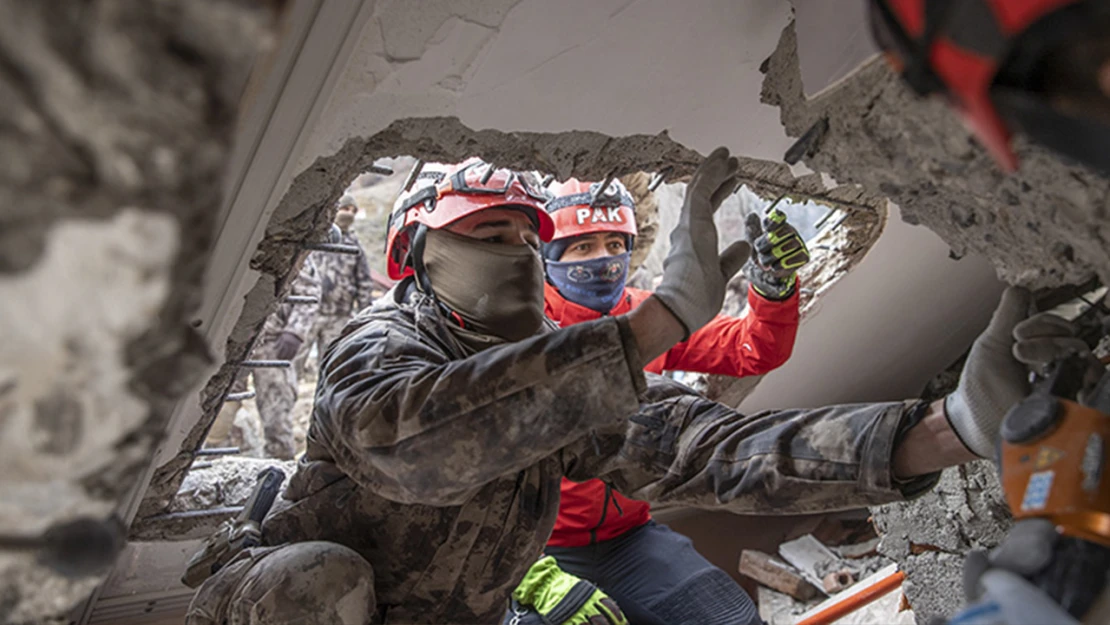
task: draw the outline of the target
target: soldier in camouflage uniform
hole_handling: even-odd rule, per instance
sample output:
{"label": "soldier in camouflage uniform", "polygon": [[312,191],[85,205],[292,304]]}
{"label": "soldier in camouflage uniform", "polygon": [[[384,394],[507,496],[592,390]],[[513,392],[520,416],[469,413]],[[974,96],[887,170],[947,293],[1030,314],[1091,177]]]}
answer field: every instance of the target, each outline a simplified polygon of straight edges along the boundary
{"label": "soldier in camouflage uniform", "polygon": [[[292,410],[297,398],[297,373],[294,367],[282,368],[256,368],[251,370],[256,392],[256,403],[262,423],[265,437],[264,452],[265,456],[285,460],[292,459],[296,451],[293,430]],[[267,360],[292,360],[311,331],[319,304],[282,302],[267,319],[252,354],[252,359]],[[317,269],[310,255],[304,261],[288,295],[320,297],[320,282]]]}
{"label": "soldier in camouflage uniform", "polygon": [[359,209],[352,196],[346,195],[339,200],[335,221],[339,236],[334,236],[331,242],[358,247],[360,251],[359,255],[332,253],[321,251],[312,252],[311,257],[317,268],[320,284],[320,302],[315,320],[297,359],[298,371],[303,371],[304,360],[315,344],[321,358],[328,345],[332,342],[355,313],[371,304],[373,283],[367,258],[360,242],[351,227]]}
{"label": "soldier in camouflage uniform", "polygon": [[[941,468],[985,453],[978,441],[996,438],[1003,410],[1027,389],[1025,370],[1010,354],[1014,326],[1026,315],[1020,293],[1008,293],[988,330],[973,348],[960,387],[945,404],[910,401],[769,412],[748,416],[703,398],[681,384],[642,371],[645,364],[717,315],[729,279],[748,257],[747,244],[734,244],[718,257],[713,212],[738,184],[738,163],[720,148],[699,169],[690,184],[660,289],[633,312],[556,330],[544,321],[539,241],[553,234],[536,186],[520,175],[470,162],[451,172],[429,193],[419,190],[406,199],[390,224],[390,276],[407,276],[391,293],[355,318],[324,356],[307,448],[287,489],[264,522],[265,547],[245,550],[201,586],[188,612],[189,625],[241,624],[496,623],[513,588],[542,551],[558,510],[559,480],[603,479],[634,498],[746,513],[813,513],[885,503],[921,493],[935,483]],[[666,623],[684,623],[681,606],[673,606]]]}

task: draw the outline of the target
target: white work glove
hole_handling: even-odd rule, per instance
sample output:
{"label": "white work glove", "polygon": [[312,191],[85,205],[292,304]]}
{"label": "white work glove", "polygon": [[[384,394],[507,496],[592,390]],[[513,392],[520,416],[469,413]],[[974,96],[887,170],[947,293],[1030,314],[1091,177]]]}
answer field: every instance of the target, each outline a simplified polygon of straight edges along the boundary
{"label": "white work glove", "polygon": [[714,221],[714,214],[721,204],[739,185],[739,163],[724,147],[715,149],[696,171],[686,190],[685,198],[679,220],[670,237],[671,249],[664,262],[662,279],[655,295],[685,328],[687,337],[716,316],[721,309],[729,280],[743,267],[751,253],[750,245],[744,241],[734,242],[718,256],[718,234]]}
{"label": "white work glove", "polygon": [[975,551],[968,555],[964,571],[964,591],[968,601],[976,603],[950,621],[948,625],[1079,625],[1077,621],[1049,596],[1025,577],[1034,575],[1049,565],[1054,555],[1054,547],[1059,536],[1053,523],[1045,519],[1028,519],[1016,524],[1001,545],[990,553]]}
{"label": "white work glove", "polygon": [[1072,323],[1057,316],[1043,313],[1027,318],[1033,298],[1028,290],[1010,286],[1004,293],[987,329],[977,338],[970,351],[957,389],[946,398],[945,410],[948,421],[968,449],[984,458],[995,458],[1001,423],[1009,409],[1030,393],[1029,368],[1040,371],[1049,363],[1067,355],[1089,353],[1087,345],[1075,337],[1076,329]]}

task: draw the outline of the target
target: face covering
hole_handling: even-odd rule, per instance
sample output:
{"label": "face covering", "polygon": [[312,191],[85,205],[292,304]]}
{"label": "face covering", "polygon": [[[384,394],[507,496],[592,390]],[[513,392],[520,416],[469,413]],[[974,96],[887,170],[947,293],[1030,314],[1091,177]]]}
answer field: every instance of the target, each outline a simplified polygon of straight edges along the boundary
{"label": "face covering", "polygon": [[619,255],[580,261],[547,261],[547,276],[562,296],[573,302],[602,314],[608,314],[619,301],[623,293],[630,263],[630,251]]}
{"label": "face covering", "polygon": [[344,231],[348,230],[355,218],[354,213],[343,211],[341,211],[336,214],[335,223]]}
{"label": "face covering", "polygon": [[536,335],[544,325],[543,268],[538,251],[529,246],[491,243],[458,235],[444,230],[428,230],[426,236],[423,264],[435,295],[442,303],[462,317],[469,331],[514,342]]}

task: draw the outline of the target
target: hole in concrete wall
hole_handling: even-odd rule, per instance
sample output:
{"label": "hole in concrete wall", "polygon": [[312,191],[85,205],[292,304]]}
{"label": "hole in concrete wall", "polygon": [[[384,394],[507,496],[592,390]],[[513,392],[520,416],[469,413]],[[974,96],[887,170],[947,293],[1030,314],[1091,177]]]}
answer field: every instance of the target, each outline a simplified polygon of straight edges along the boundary
{"label": "hole in concrete wall", "polygon": [[[784,197],[776,204],[807,242],[814,259],[802,277],[801,299],[803,311],[811,310],[817,296],[848,271],[866,247],[856,245],[860,240],[873,241],[880,221],[860,218],[850,221],[851,214],[837,207],[805,197]],[[388,217],[419,159],[411,155],[374,160],[372,169],[358,174],[342,191],[342,196],[351,196],[359,208],[351,228],[365,250],[371,269],[374,299],[381,297],[395,283],[388,277],[384,254]],[[649,189],[656,172],[635,172],[619,178],[636,200],[637,234],[628,286],[654,291],[662,277],[663,262],[669,250],[669,233],[678,220],[686,189],[686,182],[662,183],[653,191]],[[721,246],[746,237],[745,221],[749,214],[766,212],[775,201],[757,194],[745,184],[723,203],[716,218]],[[314,345],[306,358],[306,365],[298,380],[298,399],[293,410],[295,436],[298,452],[302,450],[311,414],[320,347]],[[262,456],[262,422],[254,402],[243,402],[235,426],[245,429],[236,441],[244,456]],[[672,370],[668,375],[715,398],[732,391],[736,378]],[[736,317],[746,313],[748,280],[742,272],[733,280],[722,313]],[[430,184],[429,172],[440,166],[426,166],[414,185]],[[535,171],[537,181],[547,177],[549,172]],[[744,384],[746,391],[754,390],[755,384]]]}
{"label": "hole in concrete wall", "polygon": [[[227,360],[201,394],[203,414],[195,424],[183,424],[187,430],[178,455],[158,469],[144,500],[139,517],[166,510],[178,488],[236,376],[237,361],[245,359],[266,315],[284,296],[304,254],[304,242],[326,240],[337,201],[346,191],[355,195],[362,210],[354,225],[377,273],[384,276],[385,219],[414,157],[428,162],[453,163],[474,155],[502,167],[554,174],[559,179],[601,180],[612,171],[622,177],[637,173],[670,170],[666,180],[677,183],[662,187],[671,199],[660,205],[654,229],[645,217],[640,242],[645,245],[653,229],[656,241],[664,241],[681,202],[682,184],[704,157],[674,141],[665,132],[654,136],[638,135],[615,138],[592,132],[576,131],[553,134],[471,130],[454,118],[414,118],[397,121],[370,138],[352,137],[335,154],[317,159],[302,170],[273,211],[264,237],[250,260],[251,267],[264,275],[246,295],[246,305],[229,337],[225,351]],[[807,199],[836,209],[811,242],[815,259],[803,273],[803,315],[813,301],[861,259],[880,234],[886,211],[886,200],[853,185],[828,188],[818,173],[797,177],[783,164],[740,157],[741,175],[748,187],[739,197],[775,198],[787,194],[803,205]],[[709,378],[703,385],[710,396],[735,406],[754,384],[754,379]],[[652,263],[663,259],[650,260],[653,250],[646,253],[642,273],[633,280],[651,286]],[[392,166],[394,173],[383,181],[366,174],[376,163]],[[743,215],[724,212],[722,221],[736,224],[735,236],[743,236]],[[721,228],[731,237],[734,229]],[[725,312],[739,312],[736,305]]]}

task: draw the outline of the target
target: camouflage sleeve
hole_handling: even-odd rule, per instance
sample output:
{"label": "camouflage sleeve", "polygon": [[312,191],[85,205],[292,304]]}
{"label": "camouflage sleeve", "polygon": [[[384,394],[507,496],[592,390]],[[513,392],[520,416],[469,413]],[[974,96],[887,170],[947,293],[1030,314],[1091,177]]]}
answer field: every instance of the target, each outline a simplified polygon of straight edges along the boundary
{"label": "camouflage sleeve", "polygon": [[403,503],[459,505],[478,487],[541,461],[597,426],[616,423],[637,409],[643,382],[634,341],[625,321],[608,318],[485,350],[469,358],[454,360],[433,344],[388,321],[371,321],[331,347],[321,368],[321,382],[317,390],[312,437],[325,445],[335,463],[352,479],[384,497]]}
{"label": "camouflage sleeve", "polygon": [[[578,481],[599,476],[627,496],[655,503],[671,503],[743,513],[802,514],[854,508],[902,499],[908,492],[907,485],[894,481],[891,464],[895,440],[910,403],[862,404],[766,412],[747,416],[652,376],[648,393],[650,400],[620,428],[597,432],[563,450],[567,478]],[[935,476],[930,476],[913,488],[932,486]]]}
{"label": "camouflage sleeve", "polygon": [[[372,292],[373,286],[373,281],[368,260],[364,248],[363,251],[357,258],[356,273],[356,292],[357,306],[356,311],[370,306],[373,302]],[[362,248],[361,242],[357,244]]]}
{"label": "camouflage sleeve", "polygon": [[[316,318],[319,304],[296,303],[287,305],[291,306],[287,322],[283,330],[295,334],[303,340],[310,335],[312,326]],[[317,269],[311,254],[305,257],[300,270],[292,285],[288,295],[307,296],[316,297],[318,301],[322,293]]]}

